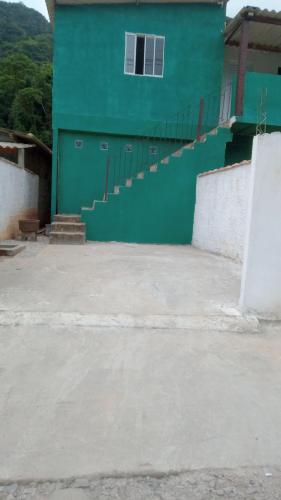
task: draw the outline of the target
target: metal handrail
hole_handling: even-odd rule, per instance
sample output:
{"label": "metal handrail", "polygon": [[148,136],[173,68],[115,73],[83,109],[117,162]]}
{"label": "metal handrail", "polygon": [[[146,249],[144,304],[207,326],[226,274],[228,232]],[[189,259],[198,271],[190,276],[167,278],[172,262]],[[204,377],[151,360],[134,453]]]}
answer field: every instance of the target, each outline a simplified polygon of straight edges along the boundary
{"label": "metal handrail", "polygon": [[[200,102],[189,106],[183,110],[174,114],[169,118],[149,129],[142,136],[136,137],[137,143],[132,156],[122,148],[118,153],[112,156],[108,156],[105,177],[105,189],[103,197],[103,201],[107,201],[111,185],[113,190],[115,186],[124,186],[127,180],[137,176],[139,173],[148,171],[154,165],[158,163],[184,145],[199,139],[207,133],[229,119],[231,115],[232,93],[232,80],[223,86],[222,90],[210,93],[205,97],[201,97]],[[157,142],[158,149],[156,154],[152,155],[151,145],[151,141]],[[163,152],[159,154],[160,149],[163,145]]]}

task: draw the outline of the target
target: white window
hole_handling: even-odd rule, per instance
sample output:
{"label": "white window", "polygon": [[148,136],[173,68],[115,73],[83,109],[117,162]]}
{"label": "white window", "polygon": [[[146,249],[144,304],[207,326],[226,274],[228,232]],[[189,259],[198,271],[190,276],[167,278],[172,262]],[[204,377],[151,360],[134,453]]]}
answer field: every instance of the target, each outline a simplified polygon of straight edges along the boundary
{"label": "white window", "polygon": [[164,69],[164,57],[165,37],[152,35],[127,33],[125,35],[125,57],[124,70],[125,74],[142,76],[163,77]]}

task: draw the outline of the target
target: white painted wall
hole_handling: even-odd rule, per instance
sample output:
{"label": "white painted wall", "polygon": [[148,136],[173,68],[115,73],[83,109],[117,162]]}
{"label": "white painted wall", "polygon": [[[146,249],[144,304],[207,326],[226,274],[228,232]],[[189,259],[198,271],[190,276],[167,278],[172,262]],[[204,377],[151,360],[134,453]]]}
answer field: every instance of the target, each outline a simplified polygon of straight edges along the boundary
{"label": "white painted wall", "polygon": [[250,176],[251,167],[249,162],[245,162],[238,165],[224,168],[211,172],[199,175],[197,179],[197,187],[195,212],[193,234],[193,245],[201,249],[223,255],[241,261],[243,257],[249,196]]}
{"label": "white painted wall", "polygon": [[36,217],[38,209],[38,199],[39,177],[32,173],[19,167],[5,159],[0,158],[0,239],[7,239],[15,237],[18,232],[18,222],[19,218],[34,216]]}
{"label": "white painted wall", "polygon": [[254,137],[254,142],[251,175],[249,209],[246,231],[246,238],[240,304],[242,311],[249,311],[267,317],[281,319],[281,132]]}

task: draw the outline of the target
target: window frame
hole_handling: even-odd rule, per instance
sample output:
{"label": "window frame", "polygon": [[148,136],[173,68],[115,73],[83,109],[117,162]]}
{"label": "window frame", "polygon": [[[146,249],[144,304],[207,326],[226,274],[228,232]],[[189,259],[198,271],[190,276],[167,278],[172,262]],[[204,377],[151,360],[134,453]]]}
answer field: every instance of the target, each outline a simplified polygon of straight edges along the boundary
{"label": "window frame", "polygon": [[[166,41],[165,36],[145,33],[141,33],[125,32],[125,44],[124,67],[124,74],[126,75],[138,77],[162,78],[164,77],[165,63],[165,45]],[[137,74],[135,71],[136,60],[137,40],[138,35],[140,37],[144,37],[144,74]],[[126,66],[127,44],[127,36],[129,35],[135,37],[134,50],[134,73],[126,71]],[[145,74],[146,64],[146,45],[147,38],[154,38],[154,45],[153,68],[153,74]],[[156,43],[156,39],[160,39],[163,40],[163,57],[162,74],[158,75],[154,74],[155,72],[155,65]]]}

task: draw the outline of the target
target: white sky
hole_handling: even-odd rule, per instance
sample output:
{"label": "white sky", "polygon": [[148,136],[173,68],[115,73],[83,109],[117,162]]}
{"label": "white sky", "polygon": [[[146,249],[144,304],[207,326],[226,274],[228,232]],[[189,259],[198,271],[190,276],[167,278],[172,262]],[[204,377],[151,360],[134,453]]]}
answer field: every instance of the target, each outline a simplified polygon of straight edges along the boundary
{"label": "white sky", "polygon": [[[229,0],[227,11],[228,16],[234,16],[243,6],[248,5],[259,7],[270,10],[281,10],[281,4],[280,0]],[[24,4],[35,9],[39,11],[47,17],[47,11],[45,3],[45,0],[23,0]],[[17,1],[13,0],[11,1]],[[7,0],[10,1],[12,0]]]}

